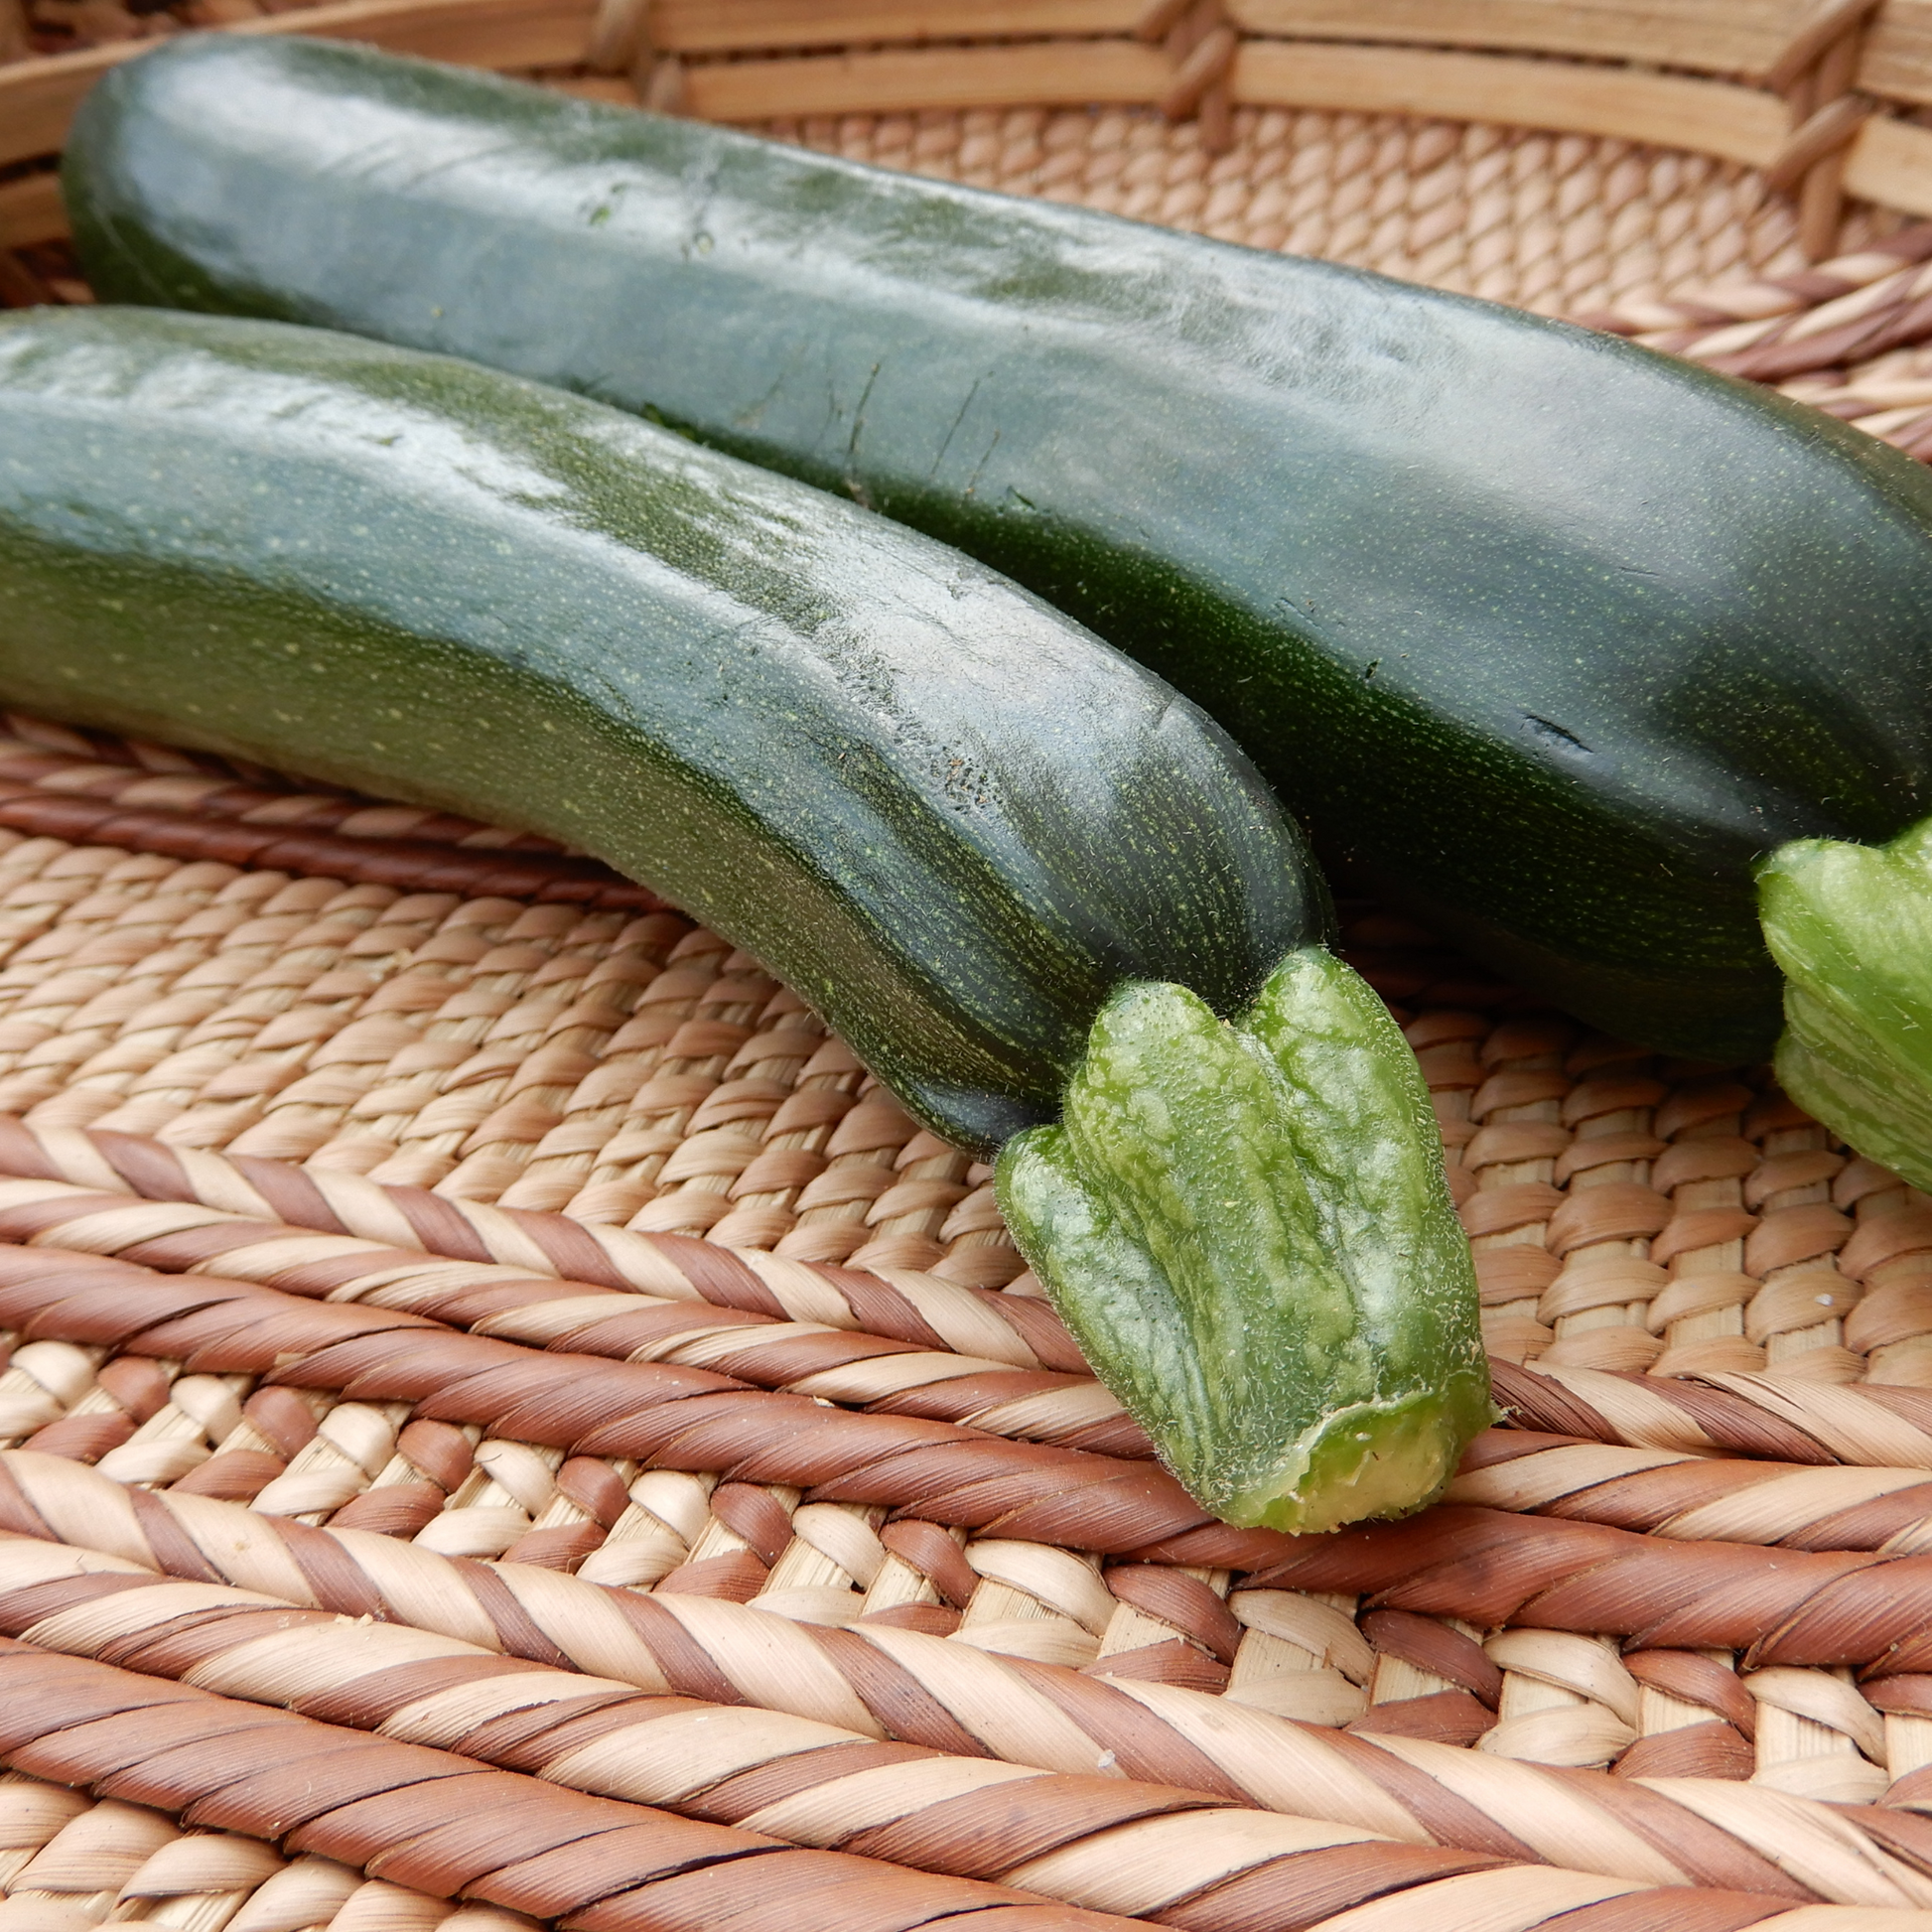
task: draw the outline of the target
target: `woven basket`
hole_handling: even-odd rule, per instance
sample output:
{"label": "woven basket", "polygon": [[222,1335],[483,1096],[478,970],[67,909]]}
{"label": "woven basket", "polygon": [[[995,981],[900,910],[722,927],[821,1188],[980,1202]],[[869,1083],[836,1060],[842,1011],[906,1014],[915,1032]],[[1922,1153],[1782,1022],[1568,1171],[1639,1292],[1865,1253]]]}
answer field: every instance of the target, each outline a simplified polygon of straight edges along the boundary
{"label": "woven basket", "polygon": [[[1764,1074],[1674,1064],[1580,1029],[1369,905],[1344,906],[1345,948],[1403,1019],[1436,1098],[1512,1425],[1478,1442],[1447,1505],[1413,1522],[1298,1541],[1203,1520],[1083,1366],[1004,1232],[981,1168],[917,1130],[796,997],[645,892],[542,841],[16,716],[0,725],[0,1932],[147,1919],[193,1932],[912,1928],[970,1913],[979,1932],[1151,1922],[1211,1932],[1710,1932],[1932,1927],[1932,1205],[1799,1114]],[[214,0],[134,14],[113,0],[0,0],[0,295],[83,301],[49,160],[84,87],[143,40],[187,25],[338,34],[764,130],[864,158],[1321,255],[1594,322],[1782,387],[1915,450],[1931,447],[1932,131],[1932,4],[1738,0],[1244,0],[1235,8],[1090,0],[363,0],[301,11]]]}

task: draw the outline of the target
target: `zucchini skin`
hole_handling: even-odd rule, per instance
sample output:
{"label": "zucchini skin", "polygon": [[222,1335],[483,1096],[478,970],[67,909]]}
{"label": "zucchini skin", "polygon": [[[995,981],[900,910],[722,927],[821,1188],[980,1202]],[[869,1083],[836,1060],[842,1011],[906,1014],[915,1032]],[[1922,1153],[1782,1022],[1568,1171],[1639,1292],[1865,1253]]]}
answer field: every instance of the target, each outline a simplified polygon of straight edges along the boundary
{"label": "zucchini skin", "polygon": [[12,701],[79,722],[185,742],[560,837],[649,883],[786,976],[929,1127],[981,1152],[1056,1114],[1097,1009],[1121,980],[1180,981],[1221,1014],[1243,1008],[1286,954],[1326,936],[1327,897],[1295,828],[1225,733],[1170,688],[1031,596],[911,531],[593,402],[471,365],[284,325],[109,309],[24,312],[0,319],[0,679]]}
{"label": "zucchini skin", "polygon": [[1885,841],[1932,808],[1932,478],[1897,452],[1780,398],[1590,333],[1360,273],[854,165],[722,130],[590,105],[488,77],[321,43],[212,39],[175,44],[106,75],[84,104],[66,162],[69,201],[86,269],[112,299],[280,315],[462,353],[661,417],[718,446],[853,497],[981,557],[1155,668],[1216,716],[1366,883],[1596,1025],[1656,1047],[1724,1061],[1765,1055],[1779,1031],[1780,978],[1759,933],[1751,868],[1793,838]]}

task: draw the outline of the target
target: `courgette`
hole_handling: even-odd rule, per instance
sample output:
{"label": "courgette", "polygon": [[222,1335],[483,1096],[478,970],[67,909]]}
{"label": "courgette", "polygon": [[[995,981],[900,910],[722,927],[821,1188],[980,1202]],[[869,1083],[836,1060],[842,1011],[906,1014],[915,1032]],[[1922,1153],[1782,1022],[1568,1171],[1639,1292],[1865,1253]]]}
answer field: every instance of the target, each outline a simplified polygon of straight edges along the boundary
{"label": "courgette", "polygon": [[8,701],[89,725],[167,738],[558,837],[650,884],[784,974],[929,1127],[1000,1160],[1019,1238],[1095,1363],[1199,1501],[1240,1521],[1312,1528],[1429,1500],[1488,1413],[1472,1277],[1420,1073],[1389,1013],[1328,950],[1327,897],[1297,830],[1226,734],[1172,688],[984,567],[881,518],[598,404],[459,361],[282,325],[103,308],[0,318],[0,685]]}
{"label": "courgette", "polygon": [[[66,163],[69,201],[87,271],[113,299],[280,315],[462,353],[662,417],[710,443],[856,498],[989,561],[1168,678],[1219,719],[1366,884],[1590,1022],[1654,1047],[1725,1062],[1764,1056],[1778,1035],[1784,982],[1761,931],[1754,870],[1806,841],[1884,843],[1932,813],[1932,479],[1897,452],[1776,396],[1586,331],[1357,272],[851,164],[733,132],[580,102],[515,83],[318,42],[211,39],[171,45],[107,75],[83,107]],[[1800,1097],[1852,1133],[1846,1081],[1859,1084],[1861,1146],[1932,1184],[1932,1148],[1886,1098],[1912,1068],[1881,1048],[1884,1019],[1837,1030],[1828,1052],[1801,1003],[1784,1065]],[[1886,1007],[1847,941],[1832,988],[1841,1005]],[[1913,1025],[1932,1027],[1932,970],[1908,977]]]}

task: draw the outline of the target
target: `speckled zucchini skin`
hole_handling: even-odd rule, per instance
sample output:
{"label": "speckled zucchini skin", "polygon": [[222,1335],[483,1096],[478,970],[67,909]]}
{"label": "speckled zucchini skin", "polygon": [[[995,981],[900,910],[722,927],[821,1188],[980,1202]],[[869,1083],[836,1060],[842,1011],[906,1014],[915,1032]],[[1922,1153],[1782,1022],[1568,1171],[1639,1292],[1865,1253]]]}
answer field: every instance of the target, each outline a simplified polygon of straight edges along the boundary
{"label": "speckled zucchini skin", "polygon": [[987,1153],[1019,1129],[1054,1118],[1099,1007],[1121,980],[1177,981],[1223,1014],[1245,1007],[1287,952],[1324,937],[1327,899],[1297,831],[1227,736],[1183,697],[1031,596],[914,532],[596,403],[454,360],[280,325],[125,310],[40,311],[0,318],[0,685],[10,702],[67,719],[184,742],[557,836],[647,882],[769,964],[809,999],[927,1125]]}
{"label": "speckled zucchini skin", "polygon": [[1932,810],[1932,478],[1896,452],[1778,398],[1614,341],[1484,304],[1052,206],[876,171],[713,128],[599,107],[495,79],[321,43],[212,39],[172,45],[105,76],[84,107],[67,162],[69,200],[88,272],[113,299],[274,314],[459,352],[661,417],[716,445],[853,496],[992,563],[1174,682],[1224,723],[1283,793],[1379,888],[1513,975],[1610,1030],[1660,1047],[1722,1059],[1765,1054],[1778,1032],[1779,979],[1757,927],[1751,865],[1794,837],[1883,841]]}

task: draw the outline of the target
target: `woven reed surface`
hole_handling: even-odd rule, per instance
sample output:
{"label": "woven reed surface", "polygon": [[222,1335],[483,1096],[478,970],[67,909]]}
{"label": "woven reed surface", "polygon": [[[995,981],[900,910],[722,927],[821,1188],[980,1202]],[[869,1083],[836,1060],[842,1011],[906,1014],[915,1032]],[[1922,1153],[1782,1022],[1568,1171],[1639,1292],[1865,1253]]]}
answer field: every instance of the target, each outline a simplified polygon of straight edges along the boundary
{"label": "woven reed surface", "polygon": [[[1402,1018],[1434,1093],[1512,1426],[1482,1438],[1445,1507],[1416,1522],[1297,1541],[1207,1523],[1083,1366],[1001,1227],[983,1170],[917,1131],[801,1004],[729,946],[594,864],[532,839],[16,718],[0,736],[0,1932],[154,1917],[188,1932],[697,1925],[1104,1925],[1086,1911],[1205,1928],[1535,1927],[1911,1926],[1932,1901],[1932,1203],[1835,1144],[1756,1071],[1668,1063],[1583,1031],[1370,907],[1349,907],[1344,945]],[[1340,259],[1589,320],[1783,387],[1916,450],[1932,431],[1931,236],[1855,207],[1835,261],[1804,267],[1786,205],[1743,170],[1621,144],[1424,121],[1239,111],[1226,155],[1148,114],[1091,112],[860,116],[769,130],[829,150]],[[58,248],[21,257],[8,298],[85,297]],[[131,32],[109,0],[58,4],[84,39]]]}
{"label": "woven reed surface", "polygon": [[[766,123],[760,132],[850,158],[1008,192],[1072,202],[1260,248],[1311,255],[1556,315],[1582,315],[1721,284],[1804,271],[1789,200],[1765,193],[1760,176],[1735,164],[1614,140],[1401,116],[1236,108],[1227,152],[1208,154],[1193,121],[1171,126],[1154,112],[1026,109],[852,116]],[[1843,253],[1897,230],[1899,217],[1862,206],[1850,211],[1839,236]]]}

